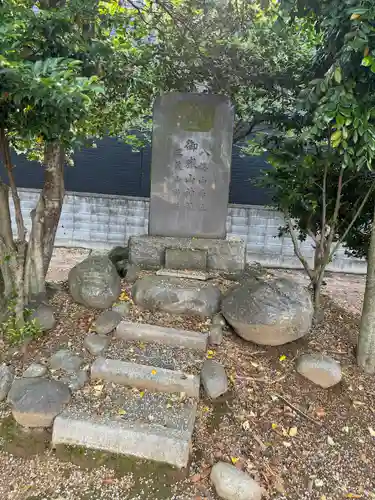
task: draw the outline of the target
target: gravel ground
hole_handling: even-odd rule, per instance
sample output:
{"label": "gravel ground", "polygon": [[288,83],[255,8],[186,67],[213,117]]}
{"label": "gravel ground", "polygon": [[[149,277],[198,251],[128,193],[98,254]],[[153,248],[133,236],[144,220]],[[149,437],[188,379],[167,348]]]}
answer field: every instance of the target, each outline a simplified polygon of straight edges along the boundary
{"label": "gravel ground", "polygon": [[[210,355],[224,364],[231,381],[231,390],[224,398],[214,403],[204,399],[199,402],[194,437],[192,462],[187,479],[171,478],[164,472],[147,468],[143,465],[118,471],[118,460],[104,466],[99,459],[83,455],[67,461],[49,449],[43,436],[41,446],[37,439],[17,430],[16,436],[7,430],[9,411],[4,404],[0,404],[0,416],[3,422],[0,432],[0,498],[6,500],[157,500],[218,500],[209,483],[210,467],[218,460],[224,460],[249,473],[265,487],[265,499],[284,500],[339,500],[347,498],[369,499],[375,497],[375,401],[374,378],[363,374],[356,367],[355,350],[365,279],[359,276],[330,274],[326,279],[323,322],[306,337],[286,346],[263,348],[243,341],[228,330],[221,345]],[[74,304],[64,288],[54,295],[52,302],[58,311],[58,324],[49,336],[30,345],[27,351],[15,350],[2,354],[3,358],[16,363],[19,371],[33,360],[44,360],[59,346],[67,346],[83,356],[82,342],[98,313]],[[343,381],[337,386],[328,390],[317,388],[301,377],[294,370],[295,359],[300,353],[318,351],[329,354],[342,363]],[[210,324],[198,318],[174,318],[164,314],[142,313],[132,306],[132,318],[141,321],[206,332]],[[53,264],[49,280],[64,280],[72,264],[68,253],[58,250],[58,261],[64,262],[64,271]],[[303,272],[272,270],[274,274],[287,275],[305,282]],[[81,261],[85,254],[74,251],[71,260]]]}

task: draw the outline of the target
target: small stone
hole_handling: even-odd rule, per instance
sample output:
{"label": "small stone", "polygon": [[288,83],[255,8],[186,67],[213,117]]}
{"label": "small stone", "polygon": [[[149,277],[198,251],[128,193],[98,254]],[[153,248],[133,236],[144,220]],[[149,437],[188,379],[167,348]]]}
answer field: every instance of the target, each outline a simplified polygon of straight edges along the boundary
{"label": "small stone", "polygon": [[22,376],[25,378],[35,378],[44,376],[47,372],[47,370],[46,366],[36,363],[32,363],[24,372]]}
{"label": "small stone", "polygon": [[225,371],[224,367],[218,362],[212,359],[208,359],[204,362],[201,373],[201,378],[202,384],[207,394],[211,399],[215,399],[227,392],[228,388],[228,380]]}
{"label": "small stone", "polygon": [[107,334],[113,331],[120,322],[123,317],[117,312],[112,310],[110,311],[105,311],[99,316],[95,322],[95,331],[99,334]]}
{"label": "small stone", "polygon": [[83,360],[77,355],[66,349],[61,349],[51,356],[50,361],[50,365],[51,369],[56,370],[62,370],[68,373],[72,373],[77,372],[83,363]]}
{"label": "small stone", "polygon": [[79,372],[75,373],[70,376],[62,378],[61,381],[62,382],[66,384],[72,392],[76,391],[84,387],[84,386],[88,380],[88,374],[86,370],[80,370]]}
{"label": "small stone", "polygon": [[212,325],[218,325],[224,327],[226,324],[226,322],[222,314],[218,313],[214,315],[212,319]]}
{"label": "small stone", "polygon": [[212,325],[210,329],[209,338],[209,343],[212,345],[219,345],[221,344],[223,339],[223,335],[222,326],[220,325]]}
{"label": "small stone", "polygon": [[11,388],[13,382],[14,376],[14,370],[10,367],[3,363],[3,364],[0,365],[0,401],[1,401],[5,400]]}
{"label": "small stone", "polygon": [[342,375],[340,364],[332,358],[328,356],[316,353],[317,354],[306,354],[299,357],[296,364],[296,369],[301,375],[323,388],[328,388],[337,384],[341,381]]}
{"label": "small stone", "polygon": [[140,271],[140,267],[134,264],[127,264],[126,267],[126,273],[125,278],[126,282],[130,283],[134,283],[138,278]]}
{"label": "small stone", "polygon": [[223,462],[218,462],[213,466],[210,477],[211,481],[215,487],[218,496],[224,500],[261,500],[263,491],[259,484],[246,473],[238,469],[233,465]]}
{"label": "small stone", "polygon": [[96,334],[90,334],[85,337],[84,342],[84,346],[92,355],[97,356],[101,355],[105,351],[108,346],[110,340],[108,336]]}
{"label": "small stone", "polygon": [[129,315],[131,307],[130,303],[123,301],[125,302],[120,302],[113,305],[111,310],[120,314],[122,318],[126,317]]}
{"label": "small stone", "polygon": [[14,381],[11,389],[8,395],[8,400],[12,407],[12,412],[15,419],[19,424],[25,427],[50,427],[54,419],[63,409],[66,404],[70,401],[71,395],[68,386],[59,381],[51,380],[44,378],[22,378]]}
{"label": "small stone", "polygon": [[36,309],[32,311],[30,318],[31,320],[35,320],[42,330],[43,331],[47,331],[53,329],[56,324],[56,320],[54,316],[54,312],[52,306],[44,303],[41,303]]}

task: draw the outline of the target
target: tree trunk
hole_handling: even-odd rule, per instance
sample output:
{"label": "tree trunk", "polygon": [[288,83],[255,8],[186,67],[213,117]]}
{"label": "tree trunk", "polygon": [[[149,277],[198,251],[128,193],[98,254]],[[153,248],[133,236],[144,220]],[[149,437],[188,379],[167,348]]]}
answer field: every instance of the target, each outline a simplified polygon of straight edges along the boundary
{"label": "tree trunk", "polygon": [[375,205],[370,244],[367,262],[367,274],[366,287],[364,299],[360,329],[357,352],[357,361],[359,366],[367,373],[371,374],[375,373]]}
{"label": "tree trunk", "polygon": [[44,185],[37,204],[36,209],[31,212],[32,225],[26,258],[25,269],[25,296],[28,301],[39,300],[45,296],[45,278],[47,273],[53,250],[56,232],[60,218],[65,190],[63,172],[65,156],[62,147],[58,142],[46,144],[44,155],[45,174]]}

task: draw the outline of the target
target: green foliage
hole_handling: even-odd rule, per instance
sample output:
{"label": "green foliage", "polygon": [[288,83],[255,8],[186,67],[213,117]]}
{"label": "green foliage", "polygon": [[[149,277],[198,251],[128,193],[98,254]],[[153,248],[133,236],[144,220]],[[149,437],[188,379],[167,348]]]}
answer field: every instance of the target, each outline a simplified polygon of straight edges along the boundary
{"label": "green foliage", "polygon": [[37,338],[42,335],[42,330],[36,319],[31,319],[31,310],[25,308],[24,315],[24,321],[22,325],[18,323],[15,312],[16,303],[16,299],[14,298],[9,300],[6,318],[0,325],[0,334],[6,342],[12,345],[20,344],[28,340]]}

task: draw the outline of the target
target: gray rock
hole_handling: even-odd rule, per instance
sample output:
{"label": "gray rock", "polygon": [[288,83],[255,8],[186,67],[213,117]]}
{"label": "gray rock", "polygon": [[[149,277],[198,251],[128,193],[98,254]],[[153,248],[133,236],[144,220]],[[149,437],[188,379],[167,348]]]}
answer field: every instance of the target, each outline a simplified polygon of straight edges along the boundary
{"label": "gray rock", "polygon": [[139,306],[145,309],[156,310],[160,310],[174,314],[188,314],[204,316],[211,316],[218,311],[221,294],[219,289],[212,285],[201,282],[197,283],[182,279],[157,276],[147,276],[137,281],[133,287],[132,293],[134,302]]}
{"label": "gray rock", "polygon": [[104,335],[100,335],[90,334],[85,337],[84,342],[84,346],[92,355],[97,356],[102,355],[108,346],[109,342],[110,342],[110,338]]}
{"label": "gray rock", "polygon": [[223,327],[226,325],[226,322],[222,314],[218,313],[214,315],[212,319],[212,325],[219,325]]}
{"label": "gray rock", "polygon": [[218,362],[211,359],[207,359],[204,363],[202,368],[201,375],[201,381],[204,388],[207,394],[211,399],[215,399],[222,395],[226,393],[228,389],[228,380],[225,371],[224,367]]}
{"label": "gray rock", "polygon": [[129,242],[129,262],[140,265],[143,268],[161,268],[164,264],[166,248],[193,248],[206,250],[208,254],[207,261],[207,270],[218,270],[230,272],[243,271],[245,264],[245,258],[246,246],[244,241],[238,238],[225,240],[219,239],[197,238],[162,237],[145,235],[139,236],[131,236]]}
{"label": "gray rock", "polygon": [[222,312],[228,323],[233,327],[237,334],[246,340],[262,345],[281,345],[295,340],[307,334],[311,326],[313,317],[313,306],[310,294],[306,289],[294,281],[282,278],[274,278],[268,281],[247,280],[227,293],[222,302]]}
{"label": "gray rock", "polygon": [[35,378],[44,376],[47,372],[47,370],[46,366],[37,363],[33,363],[24,371],[22,376],[25,378]]}
{"label": "gray rock", "polygon": [[40,303],[35,310],[33,310],[30,316],[30,320],[35,320],[42,330],[43,331],[47,331],[53,329],[56,324],[56,320],[54,316],[54,312],[53,307],[49,305],[44,303]]}
{"label": "gray rock", "polygon": [[222,326],[220,325],[212,325],[210,329],[209,338],[209,343],[212,345],[219,345],[222,343],[223,339],[223,335]]}
{"label": "gray rock", "polygon": [[324,388],[328,388],[337,384],[341,381],[342,373],[340,364],[332,358],[328,356],[317,353],[315,354],[306,354],[299,357],[296,364],[296,368],[297,372],[314,383]]}
{"label": "gray rock", "polygon": [[8,395],[8,400],[11,405],[14,418],[21,425],[27,427],[50,427],[54,419],[63,409],[66,404],[70,401],[71,395],[68,386],[61,382],[44,378],[22,378],[14,381],[11,389]]}
{"label": "gray rock", "polygon": [[134,283],[138,278],[140,272],[140,268],[138,265],[132,264],[127,263],[126,268],[126,272],[125,277],[127,282],[130,283]]}
{"label": "gray rock", "polygon": [[80,370],[79,372],[71,374],[70,376],[65,377],[61,379],[61,383],[62,382],[67,385],[72,392],[76,391],[84,387],[84,386],[88,380],[88,374],[86,370]]}
{"label": "gray rock", "polygon": [[173,269],[180,270],[178,269],[203,270],[207,270],[207,250],[190,248],[167,248],[165,251],[165,267],[168,269]]}
{"label": "gray rock", "polygon": [[96,319],[95,324],[95,331],[99,334],[107,334],[113,331],[120,322],[122,318],[121,314],[113,310],[105,311]]}
{"label": "gray rock", "polygon": [[237,469],[236,467],[230,464],[222,462],[218,462],[212,468],[210,477],[211,481],[215,487],[218,496],[224,500],[261,500],[263,491],[259,484],[246,473]]}
{"label": "gray rock", "polygon": [[114,311],[120,314],[122,318],[123,318],[129,315],[131,307],[131,304],[128,302],[124,301],[114,304],[112,307],[112,311]]}
{"label": "gray rock", "polygon": [[14,370],[10,367],[3,363],[3,364],[0,365],[0,401],[1,401],[5,400],[7,396],[9,391],[11,388],[14,377]]}
{"label": "gray rock", "polygon": [[120,278],[114,266],[107,256],[89,256],[85,260],[73,267],[69,273],[68,280],[70,292],[75,301],[89,307],[101,309],[106,309],[112,306],[120,294],[121,288]]}
{"label": "gray rock", "polygon": [[72,373],[77,372],[83,363],[83,360],[77,355],[66,349],[61,349],[52,355],[50,359],[50,366],[52,370],[60,370],[64,371],[68,373]]}

